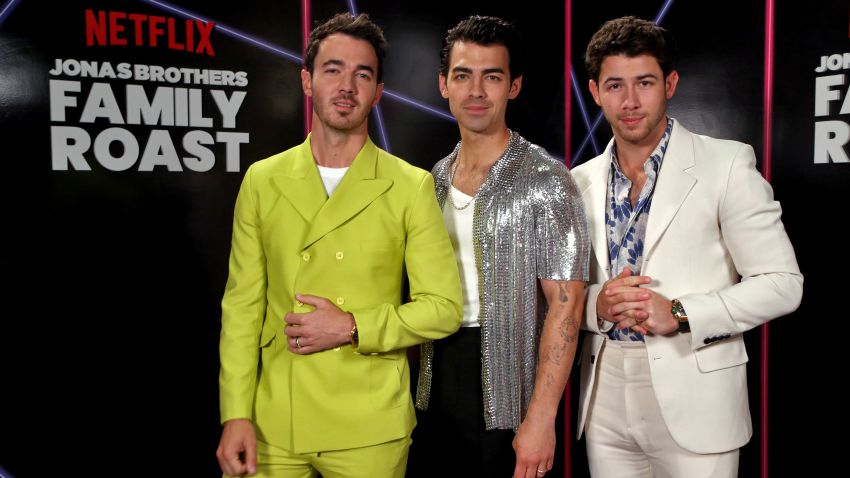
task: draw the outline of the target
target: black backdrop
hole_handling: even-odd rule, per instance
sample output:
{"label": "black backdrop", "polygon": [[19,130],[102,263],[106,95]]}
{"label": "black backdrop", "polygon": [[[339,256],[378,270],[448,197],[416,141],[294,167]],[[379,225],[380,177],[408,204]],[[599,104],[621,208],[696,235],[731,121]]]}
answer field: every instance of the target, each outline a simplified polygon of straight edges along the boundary
{"label": "black backdrop", "polygon": [[[4,0],[0,2],[0,200],[3,218],[0,335],[0,475],[13,477],[177,475],[218,476],[213,454],[219,435],[217,395],[219,302],[226,278],[232,205],[246,165],[300,142],[305,134],[297,57],[302,49],[302,2],[249,0],[233,4],[184,0],[47,2]],[[693,131],[748,142],[763,156],[765,50],[773,45],[773,119],[770,172],[807,283],[800,311],[769,325],[769,472],[781,477],[795,469],[830,470],[841,462],[820,430],[845,425],[842,396],[834,393],[841,346],[830,335],[842,333],[841,292],[827,266],[841,249],[831,237],[841,237],[842,187],[850,176],[847,163],[814,164],[814,122],[846,120],[839,110],[848,88],[839,85],[828,117],[814,117],[815,78],[844,72],[816,73],[821,57],[848,51],[848,2],[738,1],[565,2],[542,5],[477,1],[422,3],[381,1],[307,1],[314,20],[351,8],[368,13],[384,28],[391,45],[386,64],[386,95],[370,125],[373,138],[412,163],[428,168],[454,146],[459,134],[437,89],[438,47],[446,29],[472,13],[498,15],[516,21],[526,36],[529,61],[522,94],[509,109],[509,126],[574,165],[587,160],[611,138],[604,120],[582,147],[598,111],[587,91],[581,56],[591,34],[606,19],[628,14],[657,19],[677,36],[682,57],[678,65],[682,79],[670,113]],[[107,83],[124,113],[127,84],[142,84],[149,100],[163,88],[199,89],[204,113],[213,120],[211,127],[118,124],[106,117],[82,124],[80,114],[94,83]],[[183,171],[170,171],[164,164],[143,172],[140,160],[121,172],[98,163],[90,149],[84,154],[91,171],[55,168],[56,144],[51,127],[80,128],[93,139],[112,126],[126,130],[144,149],[152,130],[165,130],[175,145],[176,157],[161,148],[150,153],[161,162],[177,161]],[[132,24],[123,19],[129,45],[86,46],[86,9],[176,18],[176,42],[180,42],[186,16],[196,15],[217,22],[210,39],[216,56],[167,48],[167,31],[154,47],[133,45]],[[220,86],[50,75],[56,59],[246,72],[248,85]],[[200,130],[214,136],[219,132],[245,133],[250,139],[239,146],[239,171],[226,171],[225,158],[234,156],[220,143],[210,147],[216,161],[208,171],[191,171],[181,142],[184,135]],[[760,476],[760,330],[747,333],[752,411],[757,434],[742,452],[741,476]],[[232,129],[222,124],[210,91],[246,93]],[[64,122],[50,114],[62,100],[50,97],[50,80],[78,82],[77,107],[67,107]],[[582,443],[573,443],[571,476],[586,476]],[[565,88],[571,88],[564,53],[571,55],[575,83],[565,123]],[[774,7],[775,37],[766,44],[765,12]],[[826,347],[812,339],[825,331]],[[571,26],[565,27],[565,9],[571,12]],[[123,150],[112,144],[111,155],[120,156]],[[567,32],[573,48],[564,52]]]}

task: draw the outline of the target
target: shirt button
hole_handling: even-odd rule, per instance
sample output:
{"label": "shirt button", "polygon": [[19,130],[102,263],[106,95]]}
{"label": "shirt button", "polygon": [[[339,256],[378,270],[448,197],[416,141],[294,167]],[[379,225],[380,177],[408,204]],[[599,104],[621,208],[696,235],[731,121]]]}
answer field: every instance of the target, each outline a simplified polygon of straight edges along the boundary
{"label": "shirt button", "polygon": [[341,260],[343,259],[344,255],[342,251],[339,251],[338,253],[337,251],[335,255],[336,259]]}
{"label": "shirt button", "polygon": [[305,252],[302,254],[302,258],[305,262],[309,261],[311,256],[309,252]]}
{"label": "shirt button", "polygon": [[343,305],[345,302],[344,298],[342,297],[337,297],[336,299],[336,303],[339,305]]}

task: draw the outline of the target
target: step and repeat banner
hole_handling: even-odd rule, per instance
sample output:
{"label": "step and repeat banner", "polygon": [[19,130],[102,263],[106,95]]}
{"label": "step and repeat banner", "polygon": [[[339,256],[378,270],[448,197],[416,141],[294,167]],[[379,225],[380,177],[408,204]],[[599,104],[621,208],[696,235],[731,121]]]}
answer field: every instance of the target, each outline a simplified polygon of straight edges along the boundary
{"label": "step and repeat banner", "polygon": [[[843,184],[850,178],[847,70],[850,66],[850,6],[846,1],[706,2],[571,2],[531,5],[492,2],[294,1],[251,0],[234,3],[175,0],[37,2],[33,0],[0,0],[0,203],[3,217],[0,335],[0,476],[11,477],[182,475],[220,477],[214,455],[219,436],[217,375],[220,301],[226,279],[233,205],[244,171],[253,162],[302,142],[305,134],[305,105],[300,85],[303,4],[314,22],[341,11],[367,12],[384,29],[390,45],[385,66],[385,95],[369,121],[374,142],[426,170],[451,150],[459,139],[457,127],[437,89],[440,43],[447,29],[471,14],[495,15],[515,21],[526,37],[527,68],[521,95],[508,109],[508,125],[572,166],[599,154],[612,134],[589,94],[582,56],[589,37],[606,19],[629,14],[657,20],[678,38],[680,82],[669,111],[692,131],[751,143],[762,158],[765,96],[765,50],[773,47],[773,115],[769,171],[807,282],[803,305],[797,313],[770,324],[770,470],[805,461],[829,445],[812,431],[812,423],[832,420],[831,377],[825,372],[838,353],[814,346],[815,332],[841,330],[832,256],[840,257],[840,227]],[[748,332],[750,395],[757,435],[742,451],[741,476],[759,476],[761,332]],[[583,444],[570,439],[572,431],[558,438],[572,443],[571,466],[564,470],[561,446],[553,476],[587,476]],[[774,26],[766,28],[766,5],[774,9]]]}

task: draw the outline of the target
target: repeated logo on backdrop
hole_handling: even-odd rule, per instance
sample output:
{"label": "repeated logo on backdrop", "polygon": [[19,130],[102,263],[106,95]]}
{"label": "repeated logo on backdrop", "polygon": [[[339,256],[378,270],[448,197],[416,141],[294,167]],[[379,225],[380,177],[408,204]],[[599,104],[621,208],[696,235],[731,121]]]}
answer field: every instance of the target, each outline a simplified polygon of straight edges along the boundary
{"label": "repeated logo on backdrop", "polygon": [[850,142],[850,125],[847,121],[850,114],[850,80],[847,73],[850,68],[850,51],[841,53],[826,53],[820,56],[814,69],[817,75],[815,79],[814,132],[814,151],[813,160],[815,164],[840,163],[850,163],[847,152],[847,147]]}
{"label": "repeated logo on backdrop", "polygon": [[[51,166],[55,171],[87,171],[98,168],[114,171],[151,171],[162,168],[173,172],[188,171],[207,172],[217,166],[217,160],[227,172],[240,172],[240,146],[249,143],[249,133],[237,131],[238,114],[247,94],[247,72],[146,64],[117,61],[97,61],[78,58],[56,58],[50,71],[49,89],[51,132]],[[125,12],[86,10],[84,18],[86,44],[89,48],[132,45],[149,48],[164,48],[215,57],[211,36],[215,23]],[[217,158],[215,147],[223,147],[224,153]]]}

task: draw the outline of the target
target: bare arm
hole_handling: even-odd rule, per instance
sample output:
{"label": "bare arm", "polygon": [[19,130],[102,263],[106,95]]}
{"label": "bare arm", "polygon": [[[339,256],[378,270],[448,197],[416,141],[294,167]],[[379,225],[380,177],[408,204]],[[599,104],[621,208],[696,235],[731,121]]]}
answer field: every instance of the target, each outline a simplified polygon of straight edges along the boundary
{"label": "bare arm", "polygon": [[513,444],[516,454],[515,478],[542,476],[537,470],[545,472],[552,468],[555,444],[555,432],[554,425],[559,403],[571,370],[576,350],[584,299],[584,281],[566,281],[540,280],[549,307],[544,324],[540,342],[538,365],[533,394],[527,414],[519,428]]}

